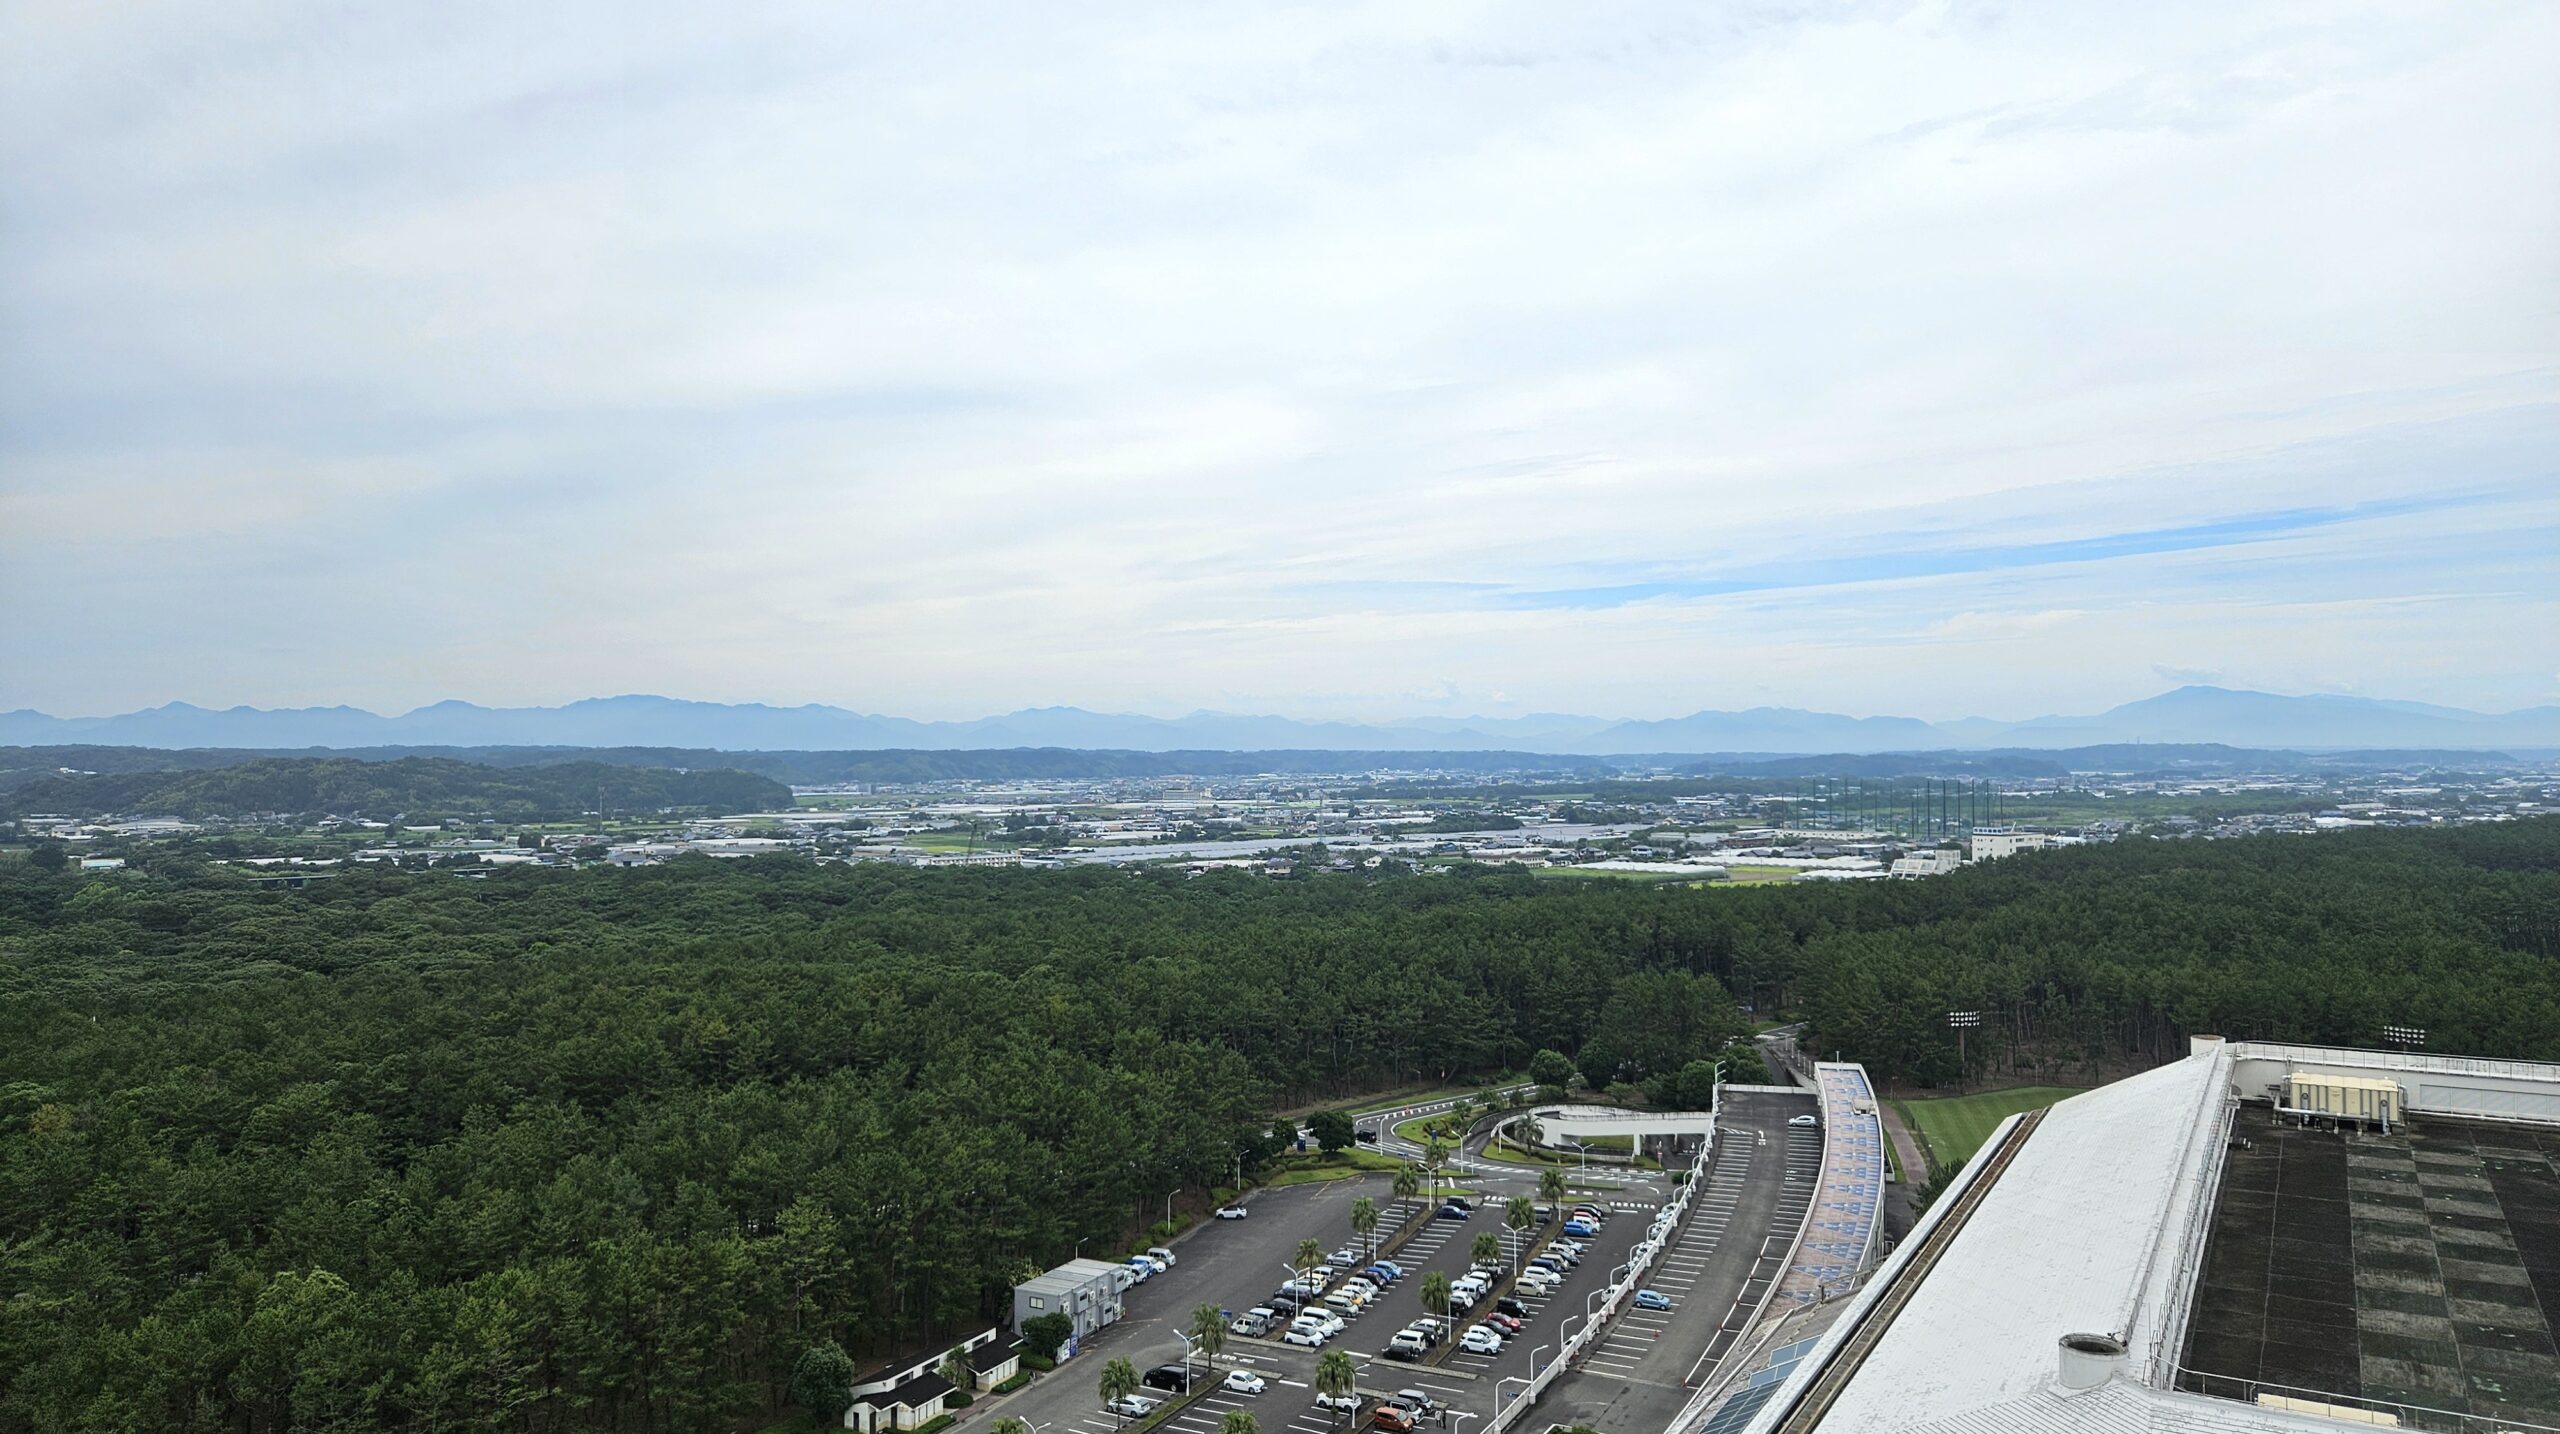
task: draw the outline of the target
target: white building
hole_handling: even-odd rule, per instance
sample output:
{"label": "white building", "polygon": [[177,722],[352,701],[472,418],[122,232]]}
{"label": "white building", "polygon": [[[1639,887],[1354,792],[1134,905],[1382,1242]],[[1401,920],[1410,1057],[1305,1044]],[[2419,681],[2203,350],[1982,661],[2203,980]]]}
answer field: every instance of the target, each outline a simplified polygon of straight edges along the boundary
{"label": "white building", "polygon": [[1953,848],[1933,848],[1909,853],[1896,859],[1890,869],[1890,875],[1899,878],[1915,878],[1941,875],[1955,871],[1963,864],[1964,854]]}
{"label": "white building", "polygon": [[[2536,1261],[2560,1182],[2547,1150],[2560,1142],[2560,1065],[2196,1039],[2189,1058],[2005,1121],[1855,1297],[1802,1312],[1681,1414],[1669,1434],[2164,1434],[2317,1434],[2380,1426],[2489,1433],[2560,1426],[2551,1325],[2535,1300]],[[2280,1104],[2305,1081],[2390,1091],[2410,1126],[2385,1137],[2371,1123]],[[2249,1373],[2227,1373],[2237,1323]]]}
{"label": "white building", "polygon": [[2021,851],[2040,849],[2057,844],[2054,838],[2044,833],[2005,828],[1981,828],[1972,833],[1969,843],[1969,857],[1975,861],[1989,861],[2012,855]]}

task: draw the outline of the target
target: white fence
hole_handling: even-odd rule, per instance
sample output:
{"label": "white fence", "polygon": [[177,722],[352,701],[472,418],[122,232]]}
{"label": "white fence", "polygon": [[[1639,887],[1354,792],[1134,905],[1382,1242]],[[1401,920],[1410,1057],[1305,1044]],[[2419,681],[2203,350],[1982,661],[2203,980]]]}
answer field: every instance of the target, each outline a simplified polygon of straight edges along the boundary
{"label": "white fence", "polygon": [[1534,1374],[1517,1393],[1504,1400],[1502,1390],[1511,1380],[1497,1383],[1497,1406],[1485,1434],[1503,1434],[1596,1340],[1649,1273],[1673,1238],[1704,1180],[1714,1149],[1715,1132],[1711,1129],[1685,1179],[1654,1220],[1644,1239],[1635,1246],[1622,1268],[1624,1275],[1610,1285],[1592,1317],[1561,1347],[1555,1359]]}

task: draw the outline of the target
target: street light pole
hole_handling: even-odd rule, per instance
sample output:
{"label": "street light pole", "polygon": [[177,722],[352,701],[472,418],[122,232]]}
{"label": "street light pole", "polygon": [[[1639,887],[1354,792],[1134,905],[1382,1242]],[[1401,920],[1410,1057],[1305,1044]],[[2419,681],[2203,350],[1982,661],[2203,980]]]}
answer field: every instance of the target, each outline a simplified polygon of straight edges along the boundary
{"label": "street light pole", "polygon": [[1543,1344],[1533,1348],[1531,1359],[1531,1380],[1535,1379],[1541,1369],[1538,1357],[1540,1353],[1554,1346]]}

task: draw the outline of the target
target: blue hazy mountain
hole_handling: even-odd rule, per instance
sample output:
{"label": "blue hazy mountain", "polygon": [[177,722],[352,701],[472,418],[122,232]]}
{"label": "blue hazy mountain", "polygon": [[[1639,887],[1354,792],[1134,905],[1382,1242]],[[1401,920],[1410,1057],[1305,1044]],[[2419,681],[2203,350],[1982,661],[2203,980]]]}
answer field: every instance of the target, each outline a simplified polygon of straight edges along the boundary
{"label": "blue hazy mountain", "polygon": [[2400,748],[2467,750],[2560,748],[2560,706],[2497,714],[2343,695],[2288,696],[2192,685],[2090,715],[1940,722],[1767,707],[1631,721],[1568,714],[1359,723],[1205,711],[1169,718],[1049,706],[965,721],[925,722],[822,705],[725,704],[640,695],[586,699],[555,707],[496,708],[449,700],[390,717],[351,707],[210,709],[179,702],[114,716],[62,718],[28,710],[0,713],[0,744],[259,748],[422,746],[680,747],[739,751],[942,750],[1036,747],[1154,751],[1186,750],[1533,751],[1592,756],[1650,753],[1866,753],[1990,748],[2054,749],[2108,743],[2206,743],[2313,750]]}

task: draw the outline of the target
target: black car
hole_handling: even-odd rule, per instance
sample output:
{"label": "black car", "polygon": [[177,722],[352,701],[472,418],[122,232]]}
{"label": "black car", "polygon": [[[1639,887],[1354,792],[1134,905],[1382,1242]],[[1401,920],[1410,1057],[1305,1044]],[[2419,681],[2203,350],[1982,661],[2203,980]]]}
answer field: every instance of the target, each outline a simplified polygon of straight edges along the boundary
{"label": "black car", "polygon": [[1406,1347],[1391,1345],[1381,1353],[1384,1359],[1400,1362],[1418,1362],[1422,1357],[1422,1353]]}
{"label": "black car", "polygon": [[1473,1208],[1471,1201],[1464,1197],[1452,1195],[1444,1198],[1444,1203],[1455,1208],[1471,1212]]}
{"label": "black car", "polygon": [[1465,1221],[1471,1218],[1471,1211],[1465,1207],[1455,1204],[1441,1206],[1435,1213],[1435,1218],[1447,1220]]}
{"label": "black car", "polygon": [[1523,1302],[1511,1296],[1503,1296],[1494,1303],[1497,1312],[1525,1320],[1530,1317],[1531,1312]]}
{"label": "black car", "polygon": [[1145,1386],[1171,1391],[1185,1391],[1194,1375],[1184,1364],[1168,1364],[1155,1367],[1147,1371],[1141,1380]]}
{"label": "black car", "polygon": [[1296,1293],[1284,1290],[1275,1293],[1262,1301],[1266,1306],[1280,1312],[1293,1314],[1304,1308],[1308,1302]]}
{"label": "black car", "polygon": [[1356,1133],[1356,1139],[1358,1143],[1367,1144],[1377,1144],[1380,1138],[1378,1132],[1374,1130],[1361,1130]]}

